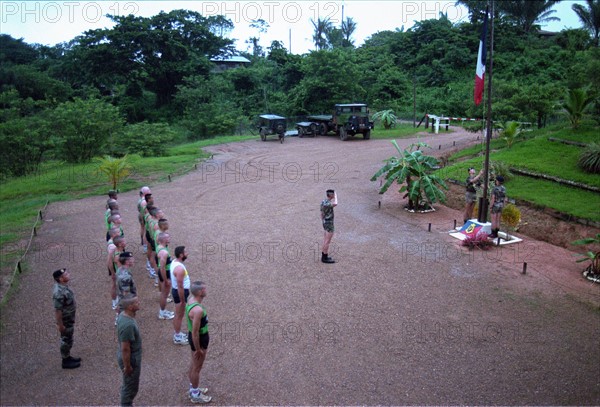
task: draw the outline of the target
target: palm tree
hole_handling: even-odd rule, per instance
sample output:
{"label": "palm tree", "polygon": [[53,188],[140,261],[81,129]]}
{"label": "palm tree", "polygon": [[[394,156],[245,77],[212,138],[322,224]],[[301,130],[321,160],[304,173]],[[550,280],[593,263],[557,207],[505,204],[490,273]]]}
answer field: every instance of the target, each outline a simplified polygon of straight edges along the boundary
{"label": "palm tree", "polygon": [[316,49],[319,50],[327,48],[328,43],[326,35],[332,30],[332,24],[329,18],[322,20],[319,17],[316,22],[311,18],[311,22],[314,28],[313,40],[315,44]]}
{"label": "palm tree", "polygon": [[600,31],[600,0],[587,0],[587,10],[583,5],[579,4],[573,4],[572,7],[573,11],[576,13],[583,24],[583,27],[591,33],[594,41],[594,44],[597,48],[599,45]]}
{"label": "palm tree", "polygon": [[498,8],[508,19],[512,21],[518,26],[522,28],[525,33],[530,33],[536,23],[543,23],[553,21],[560,21],[559,18],[550,15],[557,11],[551,8],[562,0],[506,0],[498,2]]}
{"label": "palm tree", "polygon": [[477,24],[481,21],[483,21],[484,12],[485,12],[488,1],[486,0],[457,0],[455,4],[457,6],[461,5],[467,8],[469,13],[470,22],[473,24]]}
{"label": "palm tree", "polygon": [[341,29],[343,37],[343,41],[342,45],[345,47],[354,47],[353,41],[351,38],[357,28],[357,24],[352,18],[348,17],[342,24]]}
{"label": "palm tree", "polygon": [[107,155],[102,158],[96,158],[95,160],[98,165],[96,172],[105,174],[108,177],[109,181],[112,185],[112,189],[116,190],[119,182],[126,178],[131,174],[132,168],[128,160],[128,156],[126,155],[120,158],[115,158]]}
{"label": "palm tree", "polygon": [[507,121],[507,122],[500,124],[501,132],[500,136],[505,140],[509,149],[511,148],[516,138],[521,134],[522,130],[519,122],[513,121]]}
{"label": "palm tree", "polygon": [[588,95],[584,89],[570,89],[568,95],[567,99],[562,106],[566,110],[573,129],[577,129],[581,123],[586,108],[593,102],[594,98]]}

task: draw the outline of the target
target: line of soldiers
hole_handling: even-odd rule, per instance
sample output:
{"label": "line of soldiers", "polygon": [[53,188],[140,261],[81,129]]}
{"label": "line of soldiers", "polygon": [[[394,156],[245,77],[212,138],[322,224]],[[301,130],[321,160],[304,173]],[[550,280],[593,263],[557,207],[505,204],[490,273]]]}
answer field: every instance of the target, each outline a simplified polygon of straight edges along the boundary
{"label": "line of soldiers", "polygon": [[[146,269],[160,291],[160,306],[157,318],[164,320],[173,320],[174,331],[173,342],[179,345],[189,345],[192,353],[188,374],[190,382],[189,396],[192,403],[209,403],[213,398],[206,395],[208,389],[199,387],[200,375],[209,342],[207,313],[202,301],[206,295],[206,285],[199,281],[191,283],[189,275],[184,263],[188,256],[185,246],[176,246],[173,259],[169,249],[170,239],[168,222],[163,211],[156,207],[149,187],[145,186],[140,189],[138,204],[138,216],[140,224],[140,242],[146,254]],[[107,253],[106,263],[111,282],[111,307],[116,313],[115,324],[119,342],[118,363],[123,375],[123,383],[121,387],[121,405],[131,405],[138,391],[141,368],[141,339],[135,316],[139,306],[137,290],[132,271],[135,259],[132,252],[126,250],[126,244],[116,191],[109,191],[104,218],[106,227]],[[75,296],[69,286],[70,274],[65,268],[53,272],[55,283],[53,294],[56,322],[61,338],[62,368],[71,369],[81,366],[81,358],[71,356],[75,317]],[[187,322],[188,334],[180,332],[184,314]],[[175,312],[166,311],[166,303],[175,302]]]}

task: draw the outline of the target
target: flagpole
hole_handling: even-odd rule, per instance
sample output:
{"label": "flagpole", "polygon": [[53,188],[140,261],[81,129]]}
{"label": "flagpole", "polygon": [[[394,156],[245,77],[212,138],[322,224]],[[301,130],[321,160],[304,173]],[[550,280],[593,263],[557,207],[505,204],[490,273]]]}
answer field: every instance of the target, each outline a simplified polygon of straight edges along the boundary
{"label": "flagpole", "polygon": [[490,0],[490,15],[489,19],[491,27],[490,34],[489,60],[488,67],[485,71],[488,78],[487,97],[486,136],[484,170],[484,176],[483,197],[479,199],[478,222],[483,223],[487,223],[487,215],[489,203],[488,196],[489,168],[490,143],[492,135],[492,76],[493,60],[494,38],[494,0]]}

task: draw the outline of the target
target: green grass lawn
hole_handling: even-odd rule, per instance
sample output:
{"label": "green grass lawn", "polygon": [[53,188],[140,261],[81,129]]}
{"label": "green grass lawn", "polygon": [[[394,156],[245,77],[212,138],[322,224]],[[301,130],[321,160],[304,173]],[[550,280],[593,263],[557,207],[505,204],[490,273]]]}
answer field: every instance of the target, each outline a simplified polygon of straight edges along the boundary
{"label": "green grass lawn", "polygon": [[[598,138],[598,128],[575,131],[568,128],[556,128],[537,130],[526,135],[527,139],[516,142],[509,150],[503,139],[492,139],[490,161],[501,161],[508,164],[512,167],[524,169],[586,184],[591,186],[600,187],[600,175],[585,173],[576,165],[582,147],[547,141],[549,136],[583,142],[588,142]],[[509,197],[547,207],[585,219],[600,221],[600,194],[563,185],[554,182],[522,176],[515,176],[506,183],[507,193]],[[472,166],[478,169],[483,167],[483,156],[466,159],[466,157],[472,157],[482,151],[482,145],[475,145],[452,156],[451,160],[458,161],[440,171],[440,175],[445,179],[455,179],[464,182],[467,175],[467,169]]]}
{"label": "green grass lawn", "polygon": [[600,142],[600,136],[598,136],[598,129],[590,126],[582,126],[580,129],[574,130],[570,128],[560,127],[554,127],[550,128],[546,135],[548,137],[553,137],[559,139],[574,141],[585,143]]}
{"label": "green grass lawn", "polygon": [[600,187],[600,175],[586,173],[577,166],[577,161],[582,150],[581,147],[548,141],[546,136],[537,136],[539,137],[514,144],[511,149],[504,149],[494,154],[492,160],[502,161],[508,164],[512,167],[523,169],[528,169],[538,173],[546,174],[569,180],[578,182],[597,187]]}
{"label": "green grass lawn", "polygon": [[517,176],[506,183],[507,192],[508,196],[540,205],[546,207],[552,208],[564,213],[570,214],[580,218],[593,220],[599,222],[600,220],[600,194],[593,192],[556,184],[555,182],[535,179],[524,176]]}
{"label": "green grass lawn", "polygon": [[415,128],[412,124],[400,123],[393,128],[389,129],[384,129],[378,126],[371,131],[371,139],[387,139],[406,138],[411,137],[424,130],[421,128]]}
{"label": "green grass lawn", "polygon": [[[94,195],[105,195],[111,186],[105,176],[96,172],[97,164],[92,163],[82,164],[69,164],[58,162],[50,162],[42,165],[38,173],[8,180],[0,184],[0,226],[0,239],[1,253],[0,266],[4,269],[8,264],[12,269],[15,259],[22,253],[22,248],[14,243],[20,241],[24,236],[28,236],[39,211],[47,203],[81,198]],[[150,184],[166,180],[170,176],[180,175],[194,168],[194,164],[209,156],[200,149],[210,145],[247,140],[256,137],[246,136],[226,136],[189,143],[169,148],[165,157],[150,157],[144,158],[137,156],[130,157],[133,170],[131,175],[117,187],[122,192],[137,188],[143,183]]]}

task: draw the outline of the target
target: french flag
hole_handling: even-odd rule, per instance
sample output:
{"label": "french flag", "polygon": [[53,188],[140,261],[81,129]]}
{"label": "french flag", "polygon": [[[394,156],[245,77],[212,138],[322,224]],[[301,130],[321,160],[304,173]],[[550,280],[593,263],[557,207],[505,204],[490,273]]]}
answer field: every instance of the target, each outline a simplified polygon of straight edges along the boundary
{"label": "french flag", "polygon": [[483,97],[485,77],[486,53],[486,39],[488,19],[488,9],[486,8],[485,16],[480,38],[477,62],[474,92],[474,101],[477,106],[481,103]]}

